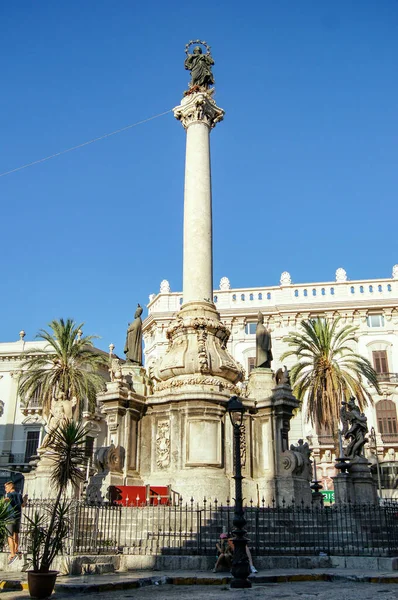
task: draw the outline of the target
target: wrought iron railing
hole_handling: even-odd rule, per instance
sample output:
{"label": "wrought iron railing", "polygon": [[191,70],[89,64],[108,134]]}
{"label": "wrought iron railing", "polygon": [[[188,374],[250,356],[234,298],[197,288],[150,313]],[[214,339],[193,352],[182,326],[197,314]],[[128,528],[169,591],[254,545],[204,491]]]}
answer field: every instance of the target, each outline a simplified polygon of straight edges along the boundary
{"label": "wrought iron railing", "polygon": [[379,382],[383,382],[398,383],[398,373],[377,373],[377,378]]}
{"label": "wrought iron railing", "polygon": [[[220,533],[233,530],[233,506],[205,501],[200,505],[193,501],[177,506],[158,505],[136,507],[105,504],[89,504],[82,502],[72,501],[70,506],[68,547],[71,554],[105,554],[121,552],[137,554],[213,555]],[[321,552],[333,555],[355,555],[388,556],[398,553],[398,504],[384,502],[383,506],[352,505],[323,507],[316,504],[310,506],[281,503],[269,506],[249,504],[245,512],[250,547],[254,555],[317,555]],[[52,502],[47,500],[29,501],[24,511],[21,533],[21,548],[28,551],[29,545],[26,534],[26,516],[31,517],[36,509],[41,513],[51,510]]]}

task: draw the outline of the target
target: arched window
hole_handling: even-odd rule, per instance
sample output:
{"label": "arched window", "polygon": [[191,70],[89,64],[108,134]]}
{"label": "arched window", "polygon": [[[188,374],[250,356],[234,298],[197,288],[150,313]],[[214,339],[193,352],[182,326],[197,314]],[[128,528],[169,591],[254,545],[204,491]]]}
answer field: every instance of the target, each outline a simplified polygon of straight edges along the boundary
{"label": "arched window", "polygon": [[182,305],[183,304],[183,300],[182,296],[179,300],[179,304]]}
{"label": "arched window", "polygon": [[371,284],[369,287],[369,292],[372,293],[373,293],[373,287]]}
{"label": "arched window", "polygon": [[376,406],[376,411],[378,427],[379,432],[382,436],[383,442],[393,441],[398,439],[397,430],[397,415],[395,403],[391,400],[380,400]]}
{"label": "arched window", "polygon": [[308,294],[307,289],[306,290],[305,288],[303,293],[306,298]]}
{"label": "arched window", "polygon": [[213,301],[215,303],[217,303],[218,299],[218,297],[216,296],[214,296]]}
{"label": "arched window", "polygon": [[334,295],[334,288],[332,288],[334,287],[330,288],[330,294],[333,295]]}
{"label": "arched window", "polygon": [[234,301],[236,301],[236,294],[233,294],[232,299]]}
{"label": "arched window", "polygon": [[316,296],[317,292],[315,288],[313,289],[312,290],[312,295],[315,296]]}
{"label": "arched window", "polygon": [[254,296],[252,292],[249,297],[252,302],[254,300]]}
{"label": "arched window", "polygon": [[299,296],[299,291],[296,289],[294,292],[294,296],[297,297]]}
{"label": "arched window", "polygon": [[355,289],[354,286],[351,286],[350,290],[351,294],[354,294],[355,293]]}
{"label": "arched window", "polygon": [[324,296],[325,296],[325,288],[322,288],[321,291],[321,295]]}
{"label": "arched window", "polygon": [[364,287],[362,286],[360,286],[360,293],[364,293]]}
{"label": "arched window", "polygon": [[241,294],[241,300],[244,301],[245,301],[245,294]]}
{"label": "arched window", "polygon": [[378,285],[378,291],[381,292],[382,292],[382,285]]}
{"label": "arched window", "polygon": [[270,300],[271,298],[271,293],[267,293],[267,299]]}
{"label": "arched window", "polygon": [[391,288],[392,290],[391,285],[392,284],[388,284],[387,286],[387,290],[390,292],[391,292]]}
{"label": "arched window", "polygon": [[259,293],[258,296],[258,300],[262,300],[262,293]]}

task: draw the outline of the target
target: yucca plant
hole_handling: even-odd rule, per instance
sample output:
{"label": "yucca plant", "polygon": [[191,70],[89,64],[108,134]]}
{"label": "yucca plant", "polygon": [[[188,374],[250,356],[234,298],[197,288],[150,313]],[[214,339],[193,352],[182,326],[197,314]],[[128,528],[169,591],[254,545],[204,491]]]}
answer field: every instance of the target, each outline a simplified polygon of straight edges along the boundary
{"label": "yucca plant", "polygon": [[14,517],[12,508],[7,500],[4,498],[0,500],[0,548],[3,545],[8,535],[8,531],[7,526],[13,521]]}
{"label": "yucca plant", "polygon": [[104,378],[99,371],[108,368],[108,356],[94,350],[93,341],[96,336],[82,336],[81,330],[84,324],[77,324],[71,319],[58,319],[48,324],[51,331],[41,329],[36,337],[47,342],[47,347],[43,348],[34,348],[23,354],[22,369],[19,381],[19,393],[23,402],[28,403],[30,398],[34,395],[38,394],[45,414],[49,413],[52,399],[56,394],[62,392],[66,401],[76,398],[76,408],[77,414],[81,413],[83,401],[87,398],[90,410],[95,407],[97,392],[104,388]]}
{"label": "yucca plant", "polygon": [[356,333],[358,328],[352,325],[340,326],[340,317],[331,321],[320,318],[301,321],[299,330],[290,332],[283,340],[291,348],[281,356],[281,361],[291,356],[297,359],[290,372],[294,395],[301,401],[307,399],[306,415],[312,424],[316,423],[328,429],[332,433],[337,451],[341,402],[352,396],[356,397],[361,411],[368,404],[373,402],[371,394],[366,385],[373,386],[375,392],[380,393],[377,375],[368,359],[355,352],[354,348],[357,341]]}
{"label": "yucca plant", "polygon": [[52,563],[57,554],[63,550],[69,529],[69,515],[70,504],[65,497],[68,486],[75,487],[85,478],[81,466],[85,461],[84,448],[86,433],[83,425],[71,420],[66,420],[57,428],[49,433],[46,456],[52,461],[51,472],[51,483],[58,494],[49,509],[44,515],[36,511],[32,518],[27,518],[28,525],[27,534],[32,555],[32,563],[33,571],[37,573],[48,573]]}

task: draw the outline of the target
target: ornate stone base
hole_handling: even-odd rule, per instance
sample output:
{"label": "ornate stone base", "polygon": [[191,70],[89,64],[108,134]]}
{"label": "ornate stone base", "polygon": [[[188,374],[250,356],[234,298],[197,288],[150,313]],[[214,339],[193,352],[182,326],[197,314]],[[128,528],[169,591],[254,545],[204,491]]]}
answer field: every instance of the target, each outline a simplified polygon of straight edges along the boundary
{"label": "ornate stone base", "polygon": [[335,493],[335,501],[339,504],[378,504],[377,486],[373,479],[370,469],[370,462],[364,457],[356,457],[346,464],[348,472],[340,473],[333,478]]}

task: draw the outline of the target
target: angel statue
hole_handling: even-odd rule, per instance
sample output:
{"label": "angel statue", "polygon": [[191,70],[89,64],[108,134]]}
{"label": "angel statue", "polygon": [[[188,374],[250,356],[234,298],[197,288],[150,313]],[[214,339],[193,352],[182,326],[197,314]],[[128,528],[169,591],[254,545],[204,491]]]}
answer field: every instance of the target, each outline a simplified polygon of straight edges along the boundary
{"label": "angel statue", "polygon": [[[187,57],[184,64],[186,69],[191,71],[191,80],[189,84],[189,88],[198,87],[207,89],[214,84],[214,77],[211,68],[214,63],[214,61],[210,54],[209,48],[206,45],[208,52],[204,55],[201,46],[195,46],[191,55],[186,49]],[[187,46],[191,45],[191,41]]]}

